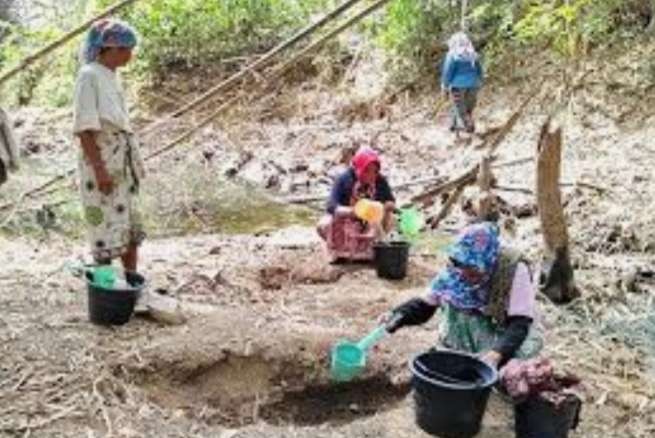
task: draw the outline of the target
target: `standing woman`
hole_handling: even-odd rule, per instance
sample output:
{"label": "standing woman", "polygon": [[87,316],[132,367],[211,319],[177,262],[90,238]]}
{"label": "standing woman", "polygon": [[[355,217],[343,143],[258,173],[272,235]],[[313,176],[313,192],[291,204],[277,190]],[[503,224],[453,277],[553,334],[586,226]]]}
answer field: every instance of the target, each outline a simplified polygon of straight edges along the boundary
{"label": "standing woman", "polygon": [[452,113],[452,121],[450,129],[456,133],[457,138],[459,138],[459,132],[463,130],[472,134],[475,130],[473,119],[473,113],[477,100],[477,93],[483,81],[483,72],[479,57],[469,37],[463,32],[458,32],[451,36],[448,42],[449,49],[442,67],[441,84],[442,90],[450,95],[453,104]]}
{"label": "standing woman", "polygon": [[138,248],[143,240],[144,235],[137,210],[137,196],[144,173],[144,168],[130,122],[123,89],[117,76],[117,70],[130,62],[137,41],[136,32],[128,25],[115,19],[106,19],[94,23],[88,33],[82,54],[84,63],[79,72],[76,83],[74,101],[74,132],[80,148],[79,170],[81,195],[93,257],[98,264],[109,264],[113,258],[120,258],[125,271],[137,271]]}

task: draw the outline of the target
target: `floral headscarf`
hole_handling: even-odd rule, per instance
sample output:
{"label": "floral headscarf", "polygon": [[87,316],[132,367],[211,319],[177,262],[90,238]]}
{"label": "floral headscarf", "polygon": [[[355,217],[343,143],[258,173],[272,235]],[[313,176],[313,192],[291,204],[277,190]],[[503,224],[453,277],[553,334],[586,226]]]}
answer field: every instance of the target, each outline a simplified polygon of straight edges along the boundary
{"label": "floral headscarf", "polygon": [[457,242],[447,249],[450,259],[461,265],[474,268],[481,274],[480,281],[473,284],[464,277],[461,269],[451,264],[434,279],[431,284],[431,293],[437,300],[448,303],[461,310],[483,310],[489,302],[489,284],[497,264],[500,251],[499,229],[496,224],[487,222],[470,225],[463,229],[458,238]]}
{"label": "floral headscarf", "polygon": [[103,19],[94,23],[89,30],[83,47],[82,56],[85,63],[90,63],[96,60],[102,48],[115,47],[134,48],[137,43],[137,35],[134,29],[124,22],[114,19]]}
{"label": "floral headscarf", "polygon": [[469,37],[463,32],[458,32],[453,34],[448,41],[448,45],[449,49],[448,54],[452,57],[469,61],[473,63],[478,59],[478,55]]}

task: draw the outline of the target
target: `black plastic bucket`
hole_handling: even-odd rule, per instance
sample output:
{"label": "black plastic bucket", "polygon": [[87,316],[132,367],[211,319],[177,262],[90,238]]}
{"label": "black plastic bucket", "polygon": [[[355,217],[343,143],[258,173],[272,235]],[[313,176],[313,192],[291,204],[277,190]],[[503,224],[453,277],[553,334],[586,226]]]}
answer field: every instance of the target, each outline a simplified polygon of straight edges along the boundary
{"label": "black plastic bucket", "polygon": [[568,394],[565,400],[557,405],[540,397],[533,397],[515,406],[515,430],[517,438],[567,438],[570,430],[577,427],[582,404],[580,398],[572,394]]}
{"label": "black plastic bucket", "polygon": [[134,308],[145,282],[144,277],[137,273],[131,272],[126,273],[126,281],[132,287],[128,289],[108,289],[97,286],[93,282],[92,273],[86,273],[88,296],[88,308],[90,321],[97,324],[104,325],[121,325],[127,323],[133,314]]}
{"label": "black plastic bucket", "polygon": [[498,374],[496,370],[477,358],[468,354],[451,351],[431,351],[418,356],[411,362],[410,367],[413,376],[412,383],[414,390],[415,411],[417,424],[422,430],[431,435],[446,438],[467,438],[475,436],[479,432],[492,386],[498,381]]}
{"label": "black plastic bucket", "polygon": [[377,275],[381,278],[396,280],[406,278],[409,253],[409,243],[401,241],[395,241],[393,242],[382,242],[374,245],[374,259]]}

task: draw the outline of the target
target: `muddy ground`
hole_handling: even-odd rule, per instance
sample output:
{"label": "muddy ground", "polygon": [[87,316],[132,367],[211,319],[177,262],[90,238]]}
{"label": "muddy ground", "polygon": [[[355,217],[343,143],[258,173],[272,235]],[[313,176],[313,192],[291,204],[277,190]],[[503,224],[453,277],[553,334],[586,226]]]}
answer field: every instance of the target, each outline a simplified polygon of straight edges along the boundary
{"label": "muddy ground", "polygon": [[[144,247],[142,268],[152,288],[165,288],[179,302],[185,321],[172,326],[141,316],[118,328],[97,327],[88,322],[85,286],[69,272],[66,265],[88,257],[83,240],[76,237],[75,222],[50,225],[28,235],[5,234],[1,237],[0,272],[0,436],[86,437],[420,437],[423,433],[414,425],[407,362],[436,341],[438,318],[418,329],[404,330],[384,340],[371,353],[366,373],[354,383],[339,385],[329,382],[329,348],[337,339],[359,337],[374,327],[377,317],[401,301],[421,293],[442,262],[439,252],[463,218],[457,210],[437,232],[427,233],[412,252],[408,279],[396,283],[378,279],[370,266],[329,266],[310,223],[317,213],[294,214],[270,223],[243,219],[243,209],[257,218],[265,217],[270,204],[249,204],[251,189],[238,196],[225,195],[231,214],[216,220],[223,186],[207,187],[208,183],[228,178],[276,200],[324,194],[346,148],[373,140],[384,155],[385,170],[394,186],[418,179],[453,177],[468,169],[479,157],[478,141],[456,145],[448,132],[443,111],[436,114],[431,100],[402,95],[393,103],[352,104],[353,98],[322,88],[301,88],[233,114],[227,122],[206,129],[188,145],[153,163],[146,197],[158,227]],[[564,121],[566,144],[562,181],[573,184],[563,188],[581,299],[566,307],[556,307],[542,299],[542,318],[548,334],[548,354],[585,381],[585,403],[577,437],[651,437],[655,431],[652,304],[654,288],[647,275],[655,260],[653,148],[648,144],[654,133],[650,125],[625,127],[598,113],[572,113]],[[35,148],[29,166],[48,161],[64,166],[72,160],[66,141],[66,116],[49,129],[42,111],[20,111],[18,131]],[[505,238],[537,261],[542,246],[533,195],[514,191],[499,192],[521,217],[505,216]],[[499,149],[498,163],[534,155],[539,125],[546,118],[537,99]],[[501,95],[491,88],[484,97],[478,125],[482,133],[505,122],[522,97],[519,89]],[[494,395],[480,437],[513,437],[511,408]],[[500,186],[533,189],[534,165],[526,163],[496,170]],[[423,189],[420,184],[398,192],[402,201]],[[31,211],[17,211],[9,221],[30,220]],[[62,206],[51,207],[59,219],[67,214]],[[240,228],[229,226],[237,220],[253,226]],[[73,195],[56,194],[68,204]],[[208,192],[218,200],[217,208],[210,202]],[[146,148],[156,148],[158,143],[148,140]],[[7,191],[17,190],[21,177]]]}

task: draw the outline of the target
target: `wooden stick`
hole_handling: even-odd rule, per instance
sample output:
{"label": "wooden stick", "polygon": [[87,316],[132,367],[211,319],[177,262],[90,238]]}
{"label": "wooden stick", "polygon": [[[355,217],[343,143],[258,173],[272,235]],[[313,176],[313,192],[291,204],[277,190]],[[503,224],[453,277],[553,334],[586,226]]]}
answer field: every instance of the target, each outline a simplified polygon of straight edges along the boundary
{"label": "wooden stick", "polygon": [[136,1],[137,0],[123,0],[106,9],[98,15],[88,20],[73,30],[62,36],[62,37],[23,59],[17,66],[0,76],[0,85],[35,62],[43,56],[60,47],[87,29],[91,24],[100,19],[112,14]]}
{"label": "wooden stick", "polygon": [[435,216],[431,217],[428,221],[433,229],[437,228],[439,224],[443,219],[449,215],[453,207],[464,191],[467,185],[463,184],[456,187],[442,207],[440,211]]}
{"label": "wooden stick", "polygon": [[510,167],[527,163],[534,161],[534,157],[530,156],[532,157],[527,157],[508,161],[499,163],[492,165],[492,169],[497,169],[506,167]]}
{"label": "wooden stick", "polygon": [[146,161],[158,156],[170,150],[182,142],[190,138],[195,132],[211,123],[217,116],[243,97],[240,95],[236,95],[222,104],[212,113],[193,126],[160,149],[153,152],[144,158]]}
{"label": "wooden stick", "polygon": [[[469,185],[476,182],[479,165],[477,165],[462,175],[452,180],[424,192],[412,198],[412,202],[425,202],[437,195],[460,185]],[[496,135],[491,142],[488,153],[492,160],[495,158],[493,155],[498,147],[516,124],[519,118],[531,100],[537,95],[538,91],[535,91],[526,98],[515,112],[510,117],[505,124],[501,127]],[[479,147],[482,148],[486,146],[487,140]]]}
{"label": "wooden stick", "polygon": [[151,132],[154,128],[162,123],[178,117],[187,112],[198,107],[219,93],[225,90],[267,63],[275,56],[281,52],[291,47],[320,28],[325,24],[349,9],[361,0],[348,0],[336,8],[326,14],[317,21],[303,29],[287,40],[281,43],[255,61],[251,63],[242,70],[234,74],[210,89],[192,101],[144,129],[143,134]]}
{"label": "wooden stick", "polygon": [[417,203],[422,203],[440,194],[463,184],[467,185],[475,183],[477,177],[478,165],[477,165],[465,173],[455,178],[428,190],[412,198],[412,202]]}

